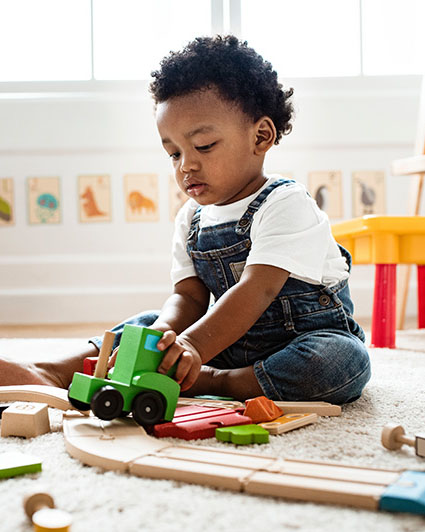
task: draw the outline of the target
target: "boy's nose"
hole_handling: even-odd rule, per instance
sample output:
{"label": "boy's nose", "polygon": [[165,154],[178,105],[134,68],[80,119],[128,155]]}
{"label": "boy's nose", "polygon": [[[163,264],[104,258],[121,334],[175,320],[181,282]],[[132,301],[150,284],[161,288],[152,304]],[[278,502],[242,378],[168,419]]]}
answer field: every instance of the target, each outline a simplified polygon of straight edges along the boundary
{"label": "boy's nose", "polygon": [[183,173],[190,173],[190,172],[195,170],[195,171],[200,169],[200,167],[199,162],[192,157],[190,157],[186,156],[186,157],[182,156],[181,158],[180,171]]}

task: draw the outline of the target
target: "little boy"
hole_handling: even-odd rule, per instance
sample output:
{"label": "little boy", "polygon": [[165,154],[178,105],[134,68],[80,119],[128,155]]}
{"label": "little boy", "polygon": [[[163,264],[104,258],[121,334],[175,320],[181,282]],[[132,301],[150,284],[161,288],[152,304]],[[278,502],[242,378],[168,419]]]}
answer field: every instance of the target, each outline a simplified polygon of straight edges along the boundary
{"label": "little boy", "polygon": [[[358,399],[370,376],[369,356],[364,345],[364,333],[352,317],[353,309],[347,282],[351,261],[349,254],[337,245],[331,234],[329,221],[302,186],[294,181],[265,175],[263,165],[266,152],[291,130],[292,90],[284,91],[270,65],[252,49],[232,36],[196,39],[182,50],[165,57],[150,87],[154,99],[158,130],[164,147],[171,158],[178,186],[190,199],[177,215],[173,245],[172,277],[175,290],[159,313],[142,313],[115,327],[118,345],[124,323],[149,326],[165,332],[157,347],[168,350],[158,371],[165,372],[177,362],[176,379],[186,394],[208,393],[231,396],[241,400],[261,394],[276,400],[326,400],[337,404]],[[67,387],[74,371],[81,370],[82,360],[100,348],[102,338],[93,338],[89,349],[44,366],[14,368],[22,383],[37,380]],[[209,305],[212,293],[215,304]]]}

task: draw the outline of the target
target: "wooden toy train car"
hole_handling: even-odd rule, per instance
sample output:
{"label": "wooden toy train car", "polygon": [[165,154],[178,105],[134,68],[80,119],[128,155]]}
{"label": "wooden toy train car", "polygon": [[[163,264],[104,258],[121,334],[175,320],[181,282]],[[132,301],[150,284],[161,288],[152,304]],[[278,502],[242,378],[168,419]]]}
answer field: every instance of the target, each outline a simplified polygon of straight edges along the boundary
{"label": "wooden toy train car", "polygon": [[141,425],[148,425],[155,424],[161,421],[172,421],[180,391],[180,385],[170,377],[175,368],[171,369],[167,375],[158,373],[157,369],[165,353],[157,349],[157,344],[163,333],[152,329],[125,324],[114,368],[109,371],[106,379],[80,373],[75,373],[68,392],[69,401],[76,408],[83,411],[91,409],[96,416],[104,420],[109,420],[127,415],[131,412],[136,422]]}

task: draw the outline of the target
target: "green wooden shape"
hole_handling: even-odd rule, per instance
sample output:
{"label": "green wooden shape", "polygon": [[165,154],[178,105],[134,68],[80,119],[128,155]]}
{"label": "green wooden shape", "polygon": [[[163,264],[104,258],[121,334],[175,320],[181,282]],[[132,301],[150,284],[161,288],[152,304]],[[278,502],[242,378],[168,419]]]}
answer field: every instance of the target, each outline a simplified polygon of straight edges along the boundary
{"label": "green wooden shape", "polygon": [[217,428],[215,433],[216,439],[220,441],[229,442],[240,445],[245,445],[253,443],[269,443],[269,432],[265,429],[255,424],[250,424],[248,425],[242,425],[218,428]]}
{"label": "green wooden shape", "polygon": [[41,463],[37,458],[18,452],[5,452],[0,454],[0,478],[7,478],[30,473],[36,473],[40,472],[42,468]]}

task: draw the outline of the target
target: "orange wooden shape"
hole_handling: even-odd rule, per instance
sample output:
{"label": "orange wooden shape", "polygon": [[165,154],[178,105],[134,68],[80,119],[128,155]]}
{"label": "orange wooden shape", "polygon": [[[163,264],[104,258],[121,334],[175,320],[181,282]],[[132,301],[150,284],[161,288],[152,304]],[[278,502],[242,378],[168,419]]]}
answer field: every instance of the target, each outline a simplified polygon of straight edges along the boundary
{"label": "orange wooden shape", "polygon": [[246,407],[243,415],[247,416],[251,418],[253,423],[260,423],[274,420],[282,415],[283,411],[271,400],[264,396],[260,396],[255,398],[247,400],[245,403]]}

